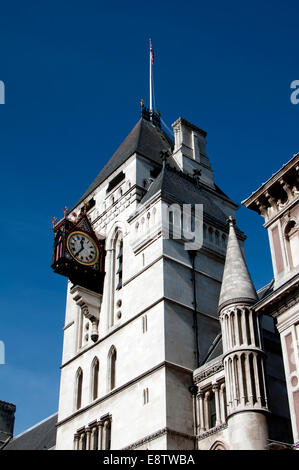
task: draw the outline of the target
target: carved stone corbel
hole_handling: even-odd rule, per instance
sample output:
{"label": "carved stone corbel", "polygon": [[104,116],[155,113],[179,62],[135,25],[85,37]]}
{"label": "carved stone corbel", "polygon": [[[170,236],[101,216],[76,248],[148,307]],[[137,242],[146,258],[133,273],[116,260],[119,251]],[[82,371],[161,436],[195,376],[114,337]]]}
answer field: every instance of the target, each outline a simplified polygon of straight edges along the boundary
{"label": "carved stone corbel", "polygon": [[91,338],[94,343],[98,340],[99,336],[98,328],[100,319],[100,313],[102,301],[102,295],[89,290],[80,286],[76,286],[72,289],[71,293],[76,304],[81,308],[83,315],[91,321],[92,325],[91,334]]}

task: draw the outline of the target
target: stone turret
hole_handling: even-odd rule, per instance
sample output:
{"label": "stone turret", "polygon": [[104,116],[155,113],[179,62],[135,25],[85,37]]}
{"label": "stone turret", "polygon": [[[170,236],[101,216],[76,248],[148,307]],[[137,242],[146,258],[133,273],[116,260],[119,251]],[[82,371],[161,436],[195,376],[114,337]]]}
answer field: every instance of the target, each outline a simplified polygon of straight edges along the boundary
{"label": "stone turret", "polygon": [[257,295],[238,241],[234,226],[235,222],[231,217],[229,223],[230,227],[226,258],[219,302],[219,310],[223,341],[224,365],[227,394],[227,409],[230,446],[234,449],[262,450],[266,448],[268,436],[266,414],[268,410],[267,403],[264,370],[264,353],[262,349],[259,322],[257,315],[252,311],[251,307],[257,300]]}

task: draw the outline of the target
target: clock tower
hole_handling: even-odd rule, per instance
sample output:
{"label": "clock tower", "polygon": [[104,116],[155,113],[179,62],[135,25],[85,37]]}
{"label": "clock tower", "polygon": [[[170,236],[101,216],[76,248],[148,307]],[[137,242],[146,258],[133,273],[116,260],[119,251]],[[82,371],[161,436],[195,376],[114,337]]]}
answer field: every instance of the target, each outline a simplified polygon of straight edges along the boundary
{"label": "clock tower", "polygon": [[[217,308],[223,271],[228,233],[227,218],[235,213],[237,205],[224,194],[214,182],[212,169],[206,153],[206,132],[180,117],[174,124],[174,142],[161,128],[159,115],[142,106],[140,120],[70,212],[59,222],[54,224],[54,249],[52,266],[55,272],[68,277],[67,297],[61,377],[56,449],[193,449],[195,445],[193,417],[193,398],[189,388],[193,383],[193,372],[208,353],[210,347],[220,330]],[[203,206],[203,246],[192,252],[186,248],[183,238],[169,235],[165,227],[172,223],[169,214],[173,208],[183,210],[184,204]],[[245,238],[243,232],[238,232],[241,246]]]}

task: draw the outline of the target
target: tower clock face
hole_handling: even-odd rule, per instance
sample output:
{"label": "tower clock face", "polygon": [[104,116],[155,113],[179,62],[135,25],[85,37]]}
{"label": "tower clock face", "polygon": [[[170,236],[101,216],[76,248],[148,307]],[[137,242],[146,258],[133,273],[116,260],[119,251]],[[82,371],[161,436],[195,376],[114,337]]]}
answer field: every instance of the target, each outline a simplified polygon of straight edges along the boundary
{"label": "tower clock face", "polygon": [[88,266],[95,264],[98,260],[99,254],[98,248],[94,240],[85,233],[77,231],[70,234],[67,240],[67,247],[70,253],[75,260],[81,264]]}

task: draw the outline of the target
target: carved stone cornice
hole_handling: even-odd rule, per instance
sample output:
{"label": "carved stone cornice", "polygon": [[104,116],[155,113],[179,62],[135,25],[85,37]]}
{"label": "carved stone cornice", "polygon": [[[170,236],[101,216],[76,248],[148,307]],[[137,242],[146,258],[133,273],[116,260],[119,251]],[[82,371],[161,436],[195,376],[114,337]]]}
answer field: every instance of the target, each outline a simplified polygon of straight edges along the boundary
{"label": "carved stone cornice", "polygon": [[212,376],[218,372],[224,369],[223,360],[222,356],[220,356],[218,360],[214,362],[209,365],[203,366],[199,369],[198,368],[198,372],[195,371],[194,376],[194,383],[197,384],[203,380],[207,378]]}
{"label": "carved stone cornice", "polygon": [[146,436],[143,438],[121,449],[122,450],[132,450],[145,444],[166,434],[171,435],[182,437],[189,440],[194,440],[196,436],[194,436],[170,429],[168,426],[157,431],[156,432]]}
{"label": "carved stone cornice", "polygon": [[228,425],[227,423],[224,423],[211,429],[205,432],[200,435],[197,436],[197,440],[199,441],[204,439],[225,429],[229,426]]}

